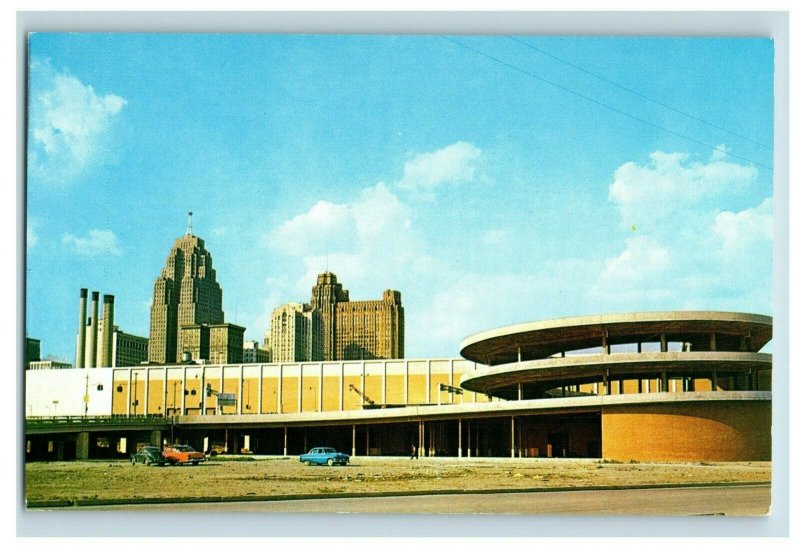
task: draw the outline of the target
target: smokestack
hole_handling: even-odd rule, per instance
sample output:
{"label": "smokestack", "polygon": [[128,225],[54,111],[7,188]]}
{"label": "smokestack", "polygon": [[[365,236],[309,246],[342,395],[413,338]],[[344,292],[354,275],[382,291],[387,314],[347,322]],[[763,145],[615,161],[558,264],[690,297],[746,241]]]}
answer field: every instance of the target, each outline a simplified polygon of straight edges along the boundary
{"label": "smokestack", "polygon": [[81,288],[80,291],[78,329],[78,336],[75,366],[77,368],[85,368],[85,355],[86,333],[86,315],[87,293],[88,293],[86,288]]}
{"label": "smokestack", "polygon": [[113,355],[113,333],[114,295],[104,295],[103,300],[103,354],[100,366],[105,367],[113,367],[112,357]]}
{"label": "smokestack", "polygon": [[99,292],[93,290],[92,295],[92,299],[90,317],[91,324],[89,329],[88,348],[88,360],[85,367],[96,367],[97,363],[98,331],[98,310]]}

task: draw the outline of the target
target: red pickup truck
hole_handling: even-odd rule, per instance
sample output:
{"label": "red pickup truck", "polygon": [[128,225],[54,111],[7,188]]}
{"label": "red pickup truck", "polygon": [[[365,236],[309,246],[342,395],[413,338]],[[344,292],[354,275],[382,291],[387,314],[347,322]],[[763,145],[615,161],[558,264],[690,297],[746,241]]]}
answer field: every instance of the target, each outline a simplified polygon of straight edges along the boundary
{"label": "red pickup truck", "polygon": [[195,465],[206,460],[205,455],[201,452],[197,451],[190,446],[186,445],[177,445],[166,447],[163,452],[163,456],[171,465],[189,463]]}

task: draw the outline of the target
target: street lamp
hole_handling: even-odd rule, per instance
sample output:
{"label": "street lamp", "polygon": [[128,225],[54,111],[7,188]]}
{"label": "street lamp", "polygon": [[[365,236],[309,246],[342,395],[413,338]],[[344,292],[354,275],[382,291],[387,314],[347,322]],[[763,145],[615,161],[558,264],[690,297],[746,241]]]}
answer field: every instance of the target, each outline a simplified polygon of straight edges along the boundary
{"label": "street lamp", "polygon": [[177,410],[176,391],[178,380],[173,380],[173,390],[172,413],[173,417],[175,415]]}

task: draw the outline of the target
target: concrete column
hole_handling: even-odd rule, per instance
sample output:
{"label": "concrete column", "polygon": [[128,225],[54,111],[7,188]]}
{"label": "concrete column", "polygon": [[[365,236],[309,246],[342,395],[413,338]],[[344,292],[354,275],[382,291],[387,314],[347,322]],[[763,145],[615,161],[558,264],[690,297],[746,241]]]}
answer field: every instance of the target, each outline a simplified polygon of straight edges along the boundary
{"label": "concrete column", "polygon": [[356,427],[355,423],[352,427],[352,441],[351,456],[356,456]]}
{"label": "concrete column", "polygon": [[133,378],[132,374],[133,372],[133,368],[128,368],[128,380],[126,398],[126,416],[130,417],[131,411],[132,400],[132,396],[133,386],[132,388]]}
{"label": "concrete column", "polygon": [[667,372],[663,371],[661,375],[661,392],[669,392],[668,388],[667,377]]}
{"label": "concrete column", "polygon": [[159,430],[155,430],[150,433],[150,444],[162,448],[162,432]]}
{"label": "concrete column", "polygon": [[607,354],[609,353],[607,337],[607,331],[604,330],[602,334],[601,341],[602,354]]}
{"label": "concrete column", "polygon": [[324,366],[322,362],[320,362],[319,386],[318,395],[317,411],[322,412],[323,400],[324,402],[323,395],[323,381],[324,377],[323,372]]}
{"label": "concrete column", "polygon": [[641,342],[637,342],[637,353],[641,353],[642,351],[642,344]]}
{"label": "concrete column", "polygon": [[430,395],[431,389],[431,361],[427,359],[427,365],[426,388],[426,402],[431,403]]}
{"label": "concrete column", "polygon": [[511,436],[510,434],[511,442],[511,458],[515,457],[516,448],[515,441],[515,425],[514,416],[511,416]]}
{"label": "concrete column", "polygon": [[715,332],[712,332],[710,336],[710,341],[709,345],[710,351],[716,351],[716,336]]}
{"label": "concrete column", "polygon": [[243,366],[239,364],[238,371],[239,369],[238,385],[238,389],[236,409],[236,414],[240,415],[242,412],[244,387],[243,374]]}
{"label": "concrete column", "polygon": [[603,376],[603,382],[605,389],[605,395],[609,395],[611,392],[611,383],[609,377],[610,373],[608,369],[609,368],[607,368]]}
{"label": "concrete column", "polygon": [[286,456],[288,455],[288,428],[284,426],[284,434],[283,455]]}
{"label": "concrete column", "polygon": [[407,405],[409,401],[409,363],[406,359],[405,363],[405,367],[404,390],[404,403]]}
{"label": "concrete column", "polygon": [[471,441],[471,421],[467,421],[467,438],[468,436],[467,445],[467,458],[471,458],[471,450],[472,446]]}
{"label": "concrete column", "polygon": [[[257,397],[257,413],[260,414],[263,412],[263,374],[264,368],[263,364],[259,364],[258,369],[258,374],[257,378],[258,382]],[[276,408],[277,411],[277,405]]]}
{"label": "concrete column", "polygon": [[[449,363],[449,382],[450,386],[454,386],[454,360],[450,358]],[[454,393],[449,393],[449,402],[453,404],[454,397]],[[463,392],[460,399],[463,404]]]}
{"label": "concrete column", "polygon": [[278,413],[283,413],[282,406],[282,397],[283,375],[283,363],[280,363],[278,369],[278,380],[277,401],[276,408]]}
{"label": "concrete column", "polygon": [[[78,432],[76,440],[76,460],[81,461],[89,460],[89,454],[90,436],[89,432]],[[63,457],[63,441],[59,441],[60,448],[62,451],[62,455],[59,456],[58,460],[62,460]]]}
{"label": "concrete column", "polygon": [[92,295],[90,318],[91,324],[89,330],[89,335],[87,344],[88,356],[88,362],[84,365],[87,367],[97,367],[98,327],[98,312],[99,292],[93,290]]}
{"label": "concrete column", "polygon": [[618,382],[618,394],[623,394],[624,392],[624,382],[621,378]]}
{"label": "concrete column", "polygon": [[78,329],[78,335],[75,366],[77,368],[85,368],[86,322],[87,293],[87,288],[81,288],[80,291],[79,310]]}
{"label": "concrete column", "polygon": [[302,395],[303,368],[302,363],[298,363],[298,391],[297,395],[298,401],[297,408],[297,412],[300,413],[302,412],[302,401],[303,393]]}
{"label": "concrete column", "polygon": [[366,439],[365,456],[369,456],[370,454],[370,432],[369,425],[368,423],[365,427],[366,431]]}
{"label": "concrete column", "polygon": [[420,423],[421,433],[421,439],[420,448],[421,456],[426,456],[425,447],[425,423],[421,421]]}
{"label": "concrete column", "polygon": [[[55,444],[56,454],[56,458],[59,462],[64,460],[64,446],[65,444],[63,439],[58,439]],[[87,443],[87,455],[88,453],[88,441]],[[88,460],[88,455],[87,458]]]}
{"label": "concrete column", "polygon": [[113,367],[113,352],[114,310],[114,295],[104,295],[103,300],[103,356],[100,365],[102,367]]}
{"label": "concrete column", "polygon": [[144,397],[143,414],[148,416],[149,412],[149,391],[151,367],[146,367],[144,373]]}
{"label": "concrete column", "polygon": [[461,458],[462,456],[462,421],[459,417],[458,422],[458,457]]}
{"label": "concrete column", "polygon": [[388,402],[386,400],[387,396],[387,369],[388,369],[386,359],[383,362],[383,371],[382,394],[382,403],[385,404]]}
{"label": "concrete column", "polygon": [[181,387],[181,415],[185,415],[186,389],[186,376],[187,374],[186,367],[182,367],[182,374],[183,372]]}
{"label": "concrete column", "polygon": [[517,354],[518,362],[522,362],[522,357],[521,348],[518,344],[517,347]]}
{"label": "concrete column", "polygon": [[362,373],[361,376],[361,390],[362,396],[360,396],[362,400],[362,409],[365,402],[362,395],[366,395],[366,378],[365,363],[362,359],[361,364]]}
{"label": "concrete column", "polygon": [[667,352],[668,350],[668,346],[666,336],[666,334],[662,333],[660,337],[660,351],[663,352]]}
{"label": "concrete column", "polygon": [[523,394],[522,383],[518,383],[517,386],[517,391],[518,401],[521,401],[523,398]]}

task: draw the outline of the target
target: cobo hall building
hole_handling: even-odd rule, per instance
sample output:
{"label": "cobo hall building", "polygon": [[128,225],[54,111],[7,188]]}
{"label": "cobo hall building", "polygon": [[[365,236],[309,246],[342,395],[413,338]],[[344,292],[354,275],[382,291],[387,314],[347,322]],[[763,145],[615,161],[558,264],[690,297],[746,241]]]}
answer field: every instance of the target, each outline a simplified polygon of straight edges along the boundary
{"label": "cobo hall building", "polygon": [[771,459],[771,355],[760,351],[772,338],[772,318],[764,315],[723,312],[644,312],[576,317],[519,324],[478,333],[462,340],[460,359],[390,359],[251,364],[165,365],[118,368],[35,370],[26,371],[26,454],[28,459],[123,457],[141,443],[187,442],[202,450],[294,456],[316,445],[334,446],[355,456],[407,456],[413,443],[422,457],[600,458],[627,461],[742,461]]}

